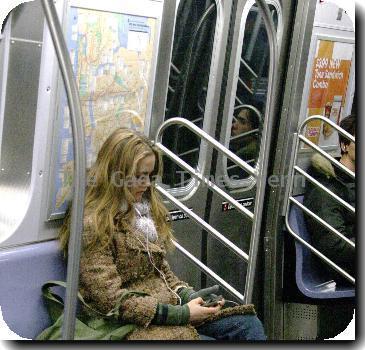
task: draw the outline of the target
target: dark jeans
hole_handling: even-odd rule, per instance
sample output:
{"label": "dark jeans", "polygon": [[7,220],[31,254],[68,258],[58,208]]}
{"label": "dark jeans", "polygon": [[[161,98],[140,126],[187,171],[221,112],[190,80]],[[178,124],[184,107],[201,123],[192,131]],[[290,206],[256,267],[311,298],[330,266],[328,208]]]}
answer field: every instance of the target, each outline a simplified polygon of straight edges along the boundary
{"label": "dark jeans", "polygon": [[205,324],[197,328],[198,333],[200,334],[202,340],[213,340],[240,341],[262,341],[267,339],[261,321],[254,315],[233,315]]}

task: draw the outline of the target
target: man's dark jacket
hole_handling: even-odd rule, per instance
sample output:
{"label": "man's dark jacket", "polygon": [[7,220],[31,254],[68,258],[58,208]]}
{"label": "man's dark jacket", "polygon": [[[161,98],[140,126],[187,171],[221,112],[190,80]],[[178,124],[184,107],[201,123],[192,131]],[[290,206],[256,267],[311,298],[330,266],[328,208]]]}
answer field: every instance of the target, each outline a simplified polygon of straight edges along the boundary
{"label": "man's dark jacket", "polygon": [[[306,186],[306,193],[304,199],[304,205],[349,239],[355,242],[355,214],[343,206],[327,194],[322,190],[307,181]],[[335,234],[328,230],[314,219],[306,215],[307,228],[311,234],[313,246],[346,271],[353,275],[355,266],[355,249]],[[312,163],[308,173],[330,190],[349,204],[355,207],[355,181],[341,170],[331,164],[327,159],[317,154],[312,157]]]}

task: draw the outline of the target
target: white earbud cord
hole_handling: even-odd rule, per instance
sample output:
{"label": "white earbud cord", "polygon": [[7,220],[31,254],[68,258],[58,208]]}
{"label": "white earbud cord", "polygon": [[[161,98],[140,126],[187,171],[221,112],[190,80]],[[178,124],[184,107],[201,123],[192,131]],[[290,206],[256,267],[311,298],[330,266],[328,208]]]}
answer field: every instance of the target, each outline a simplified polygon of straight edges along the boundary
{"label": "white earbud cord", "polygon": [[[137,235],[135,236],[137,239],[141,244],[147,251],[147,252],[150,262],[154,268],[155,269],[159,272],[160,275],[163,279],[167,288],[177,297],[180,306],[182,302],[180,296],[174,291],[170,288],[166,280],[166,278],[163,272],[157,268],[157,267],[153,261],[153,259],[149,250],[149,241],[148,234],[146,234],[145,237],[146,241],[146,245],[139,239]],[[139,216],[142,217],[141,213],[140,212],[136,207],[135,209],[136,211]]]}

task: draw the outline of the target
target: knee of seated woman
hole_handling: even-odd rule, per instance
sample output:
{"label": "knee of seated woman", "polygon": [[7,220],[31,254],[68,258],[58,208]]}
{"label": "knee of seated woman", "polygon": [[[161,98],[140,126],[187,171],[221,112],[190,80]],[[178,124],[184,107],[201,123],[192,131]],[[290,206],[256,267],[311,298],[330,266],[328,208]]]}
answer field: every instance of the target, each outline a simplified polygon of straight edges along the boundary
{"label": "knee of seated woman", "polygon": [[266,340],[267,338],[265,334],[263,325],[259,318],[255,315],[239,315],[235,316],[231,316],[237,319],[234,321],[238,323],[244,332],[247,340]]}
{"label": "knee of seated woman", "polygon": [[256,315],[232,315],[224,318],[222,321],[225,325],[225,334],[223,335],[224,339],[227,335],[227,339],[232,340],[237,340],[262,341],[267,339],[265,334],[263,325],[259,319]]}

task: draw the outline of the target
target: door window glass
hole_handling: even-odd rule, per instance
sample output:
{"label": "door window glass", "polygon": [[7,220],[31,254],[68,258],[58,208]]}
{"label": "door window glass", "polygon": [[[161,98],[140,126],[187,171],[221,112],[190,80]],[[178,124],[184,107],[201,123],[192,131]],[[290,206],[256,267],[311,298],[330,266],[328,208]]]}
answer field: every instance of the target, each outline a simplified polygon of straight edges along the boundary
{"label": "door window glass", "polygon": [[[169,84],[165,114],[165,120],[175,117],[180,117],[191,121],[200,128],[203,128],[203,124],[212,54],[217,13],[215,0],[181,0],[178,7],[169,80]],[[198,167],[200,155],[200,138],[185,127],[173,125],[165,131],[162,142],[169,149],[194,168]],[[167,157],[164,157],[164,172],[163,183],[169,187],[181,189],[191,183],[191,176]]]}
{"label": "door window glass", "polygon": [[[250,165],[255,166],[259,155],[262,131],[263,127],[268,86],[270,51],[265,24],[257,5],[253,5],[248,14],[246,20],[240,59],[236,90],[234,110],[230,125],[229,149]],[[227,162],[227,174],[231,182],[247,179],[250,175],[228,159]],[[269,5],[276,29],[278,24],[278,14],[276,9],[273,5]]]}

